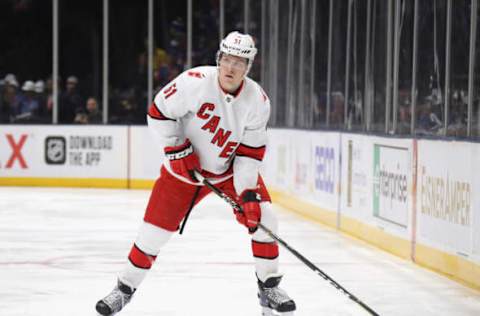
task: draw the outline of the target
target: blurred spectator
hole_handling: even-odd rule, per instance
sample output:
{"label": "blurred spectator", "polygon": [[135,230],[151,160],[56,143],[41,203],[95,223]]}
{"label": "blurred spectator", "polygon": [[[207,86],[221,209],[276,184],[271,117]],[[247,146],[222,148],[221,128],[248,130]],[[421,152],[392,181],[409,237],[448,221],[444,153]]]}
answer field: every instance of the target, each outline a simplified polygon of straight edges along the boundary
{"label": "blurred spectator", "polygon": [[76,111],[76,114],[73,122],[77,124],[88,124],[88,116],[86,112],[86,109],[82,108],[78,108]]}
{"label": "blurred spectator", "polygon": [[35,82],[34,88],[35,92],[37,95],[37,97],[40,97],[45,91],[45,84],[43,80],[39,80]]}
{"label": "blurred spectator", "polygon": [[353,128],[357,128],[362,126],[361,125],[363,121],[363,102],[362,93],[360,90],[356,90],[353,95],[349,98],[348,106],[347,129],[350,130]]}
{"label": "blurred spectator", "polygon": [[160,90],[163,86],[169,82],[171,77],[172,67],[173,62],[171,57],[167,53],[164,49],[158,47],[155,51],[154,62],[154,90]]}
{"label": "blurred spectator", "polygon": [[417,121],[417,132],[422,133],[430,134],[434,134],[441,133],[442,127],[443,125],[441,121],[438,117],[433,109],[432,103],[433,101],[431,97],[427,97],[423,103],[418,105],[418,109],[419,113]]}
{"label": "blurred spectator", "polygon": [[399,134],[406,134],[410,133],[411,127],[411,109],[409,105],[400,105],[399,107],[398,118],[397,129],[396,133]]}
{"label": "blurred spectator", "polygon": [[82,107],[82,99],[77,90],[78,80],[75,76],[71,76],[67,78],[65,91],[61,94],[60,98],[59,107],[59,123],[68,124],[73,123],[78,109]]}
{"label": "blurred spectator", "polygon": [[74,122],[80,124],[102,124],[102,114],[99,109],[97,100],[93,97],[91,97],[87,100],[85,108],[81,108],[77,110]]}
{"label": "blurred spectator", "polygon": [[[46,82],[44,96],[45,94],[46,103],[44,109],[43,107],[40,114],[41,116],[43,121],[50,122],[51,122],[52,118],[53,104],[53,80],[50,76],[50,78],[48,78]],[[61,79],[59,76],[58,81],[58,87],[59,91],[58,93],[60,96],[61,92]]]}
{"label": "blurred spectator", "polygon": [[113,124],[145,124],[146,120],[146,103],[141,107],[138,106],[137,99],[135,96],[135,91],[132,89],[124,91],[115,93],[115,97],[112,103],[113,104],[112,115],[109,122]]}
{"label": "blurred spectator", "polygon": [[332,125],[333,126],[338,127],[343,125],[344,123],[344,108],[345,98],[342,92],[333,92],[331,96],[331,106],[330,121]]}
{"label": "blurred spectator", "polygon": [[409,134],[411,130],[411,94],[409,88],[400,88],[398,94],[398,109],[397,128],[396,133],[401,134]]}
{"label": "blurred spectator", "polygon": [[4,84],[6,85],[10,85],[14,86],[18,88],[19,85],[17,79],[15,75],[10,73],[11,74],[7,74],[4,79]]}
{"label": "blurred spectator", "polygon": [[455,136],[466,136],[467,129],[468,113],[468,99],[467,92],[460,90],[461,91],[455,90],[452,94],[452,99],[449,114],[448,135]]}
{"label": "blurred spectator", "polygon": [[39,80],[35,82],[35,86],[34,90],[35,92],[35,97],[39,104],[39,108],[37,114],[39,121],[43,123],[47,123],[51,121],[51,113],[49,117],[47,113],[47,96],[45,90],[45,84],[43,80]]}
{"label": "blurred spectator", "polygon": [[92,97],[91,97],[87,100],[86,104],[86,108],[88,117],[88,122],[91,124],[101,124],[103,118],[102,113],[99,108],[96,98]]}
{"label": "blurred spectator", "polygon": [[313,119],[314,123],[314,127],[319,127],[325,124],[326,108],[326,93],[321,92],[319,97],[317,93],[318,92],[314,92],[313,99],[312,98],[313,113],[314,117]]}
{"label": "blurred spectator", "polygon": [[4,123],[8,123],[13,121],[15,116],[19,114],[21,97],[17,92],[18,83],[14,75],[8,74],[4,80],[4,84],[1,95],[0,100],[0,121]]}
{"label": "blurred spectator", "polygon": [[24,82],[22,87],[23,95],[20,100],[20,105],[19,112],[16,118],[16,121],[34,121],[38,119],[39,103],[35,97],[35,82],[28,80]]}

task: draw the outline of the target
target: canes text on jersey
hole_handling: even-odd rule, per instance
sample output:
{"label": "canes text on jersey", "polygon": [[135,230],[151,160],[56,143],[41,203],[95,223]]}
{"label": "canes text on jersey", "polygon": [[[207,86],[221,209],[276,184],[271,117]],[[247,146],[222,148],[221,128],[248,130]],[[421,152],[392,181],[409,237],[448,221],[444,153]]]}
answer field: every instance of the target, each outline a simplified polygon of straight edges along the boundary
{"label": "canes text on jersey", "polygon": [[214,144],[223,149],[219,156],[219,157],[224,158],[229,158],[235,149],[238,144],[237,142],[229,141],[228,140],[232,132],[228,130],[226,131],[222,128],[218,128],[221,118],[218,116],[210,114],[215,109],[215,105],[211,103],[204,103],[200,108],[197,113],[197,117],[203,120],[207,121],[201,128],[206,131],[210,132],[213,136],[210,143]]}

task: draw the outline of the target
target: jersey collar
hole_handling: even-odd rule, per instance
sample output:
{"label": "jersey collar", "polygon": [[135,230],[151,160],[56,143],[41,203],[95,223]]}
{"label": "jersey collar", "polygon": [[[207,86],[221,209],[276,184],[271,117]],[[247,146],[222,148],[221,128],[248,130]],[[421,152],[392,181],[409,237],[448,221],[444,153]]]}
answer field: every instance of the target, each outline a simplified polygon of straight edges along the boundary
{"label": "jersey collar", "polygon": [[231,93],[223,89],[218,80],[217,81],[218,85],[223,93],[224,98],[227,103],[231,103],[235,98],[239,96],[239,95],[243,89],[245,84],[245,79],[243,79],[238,89],[233,93]]}

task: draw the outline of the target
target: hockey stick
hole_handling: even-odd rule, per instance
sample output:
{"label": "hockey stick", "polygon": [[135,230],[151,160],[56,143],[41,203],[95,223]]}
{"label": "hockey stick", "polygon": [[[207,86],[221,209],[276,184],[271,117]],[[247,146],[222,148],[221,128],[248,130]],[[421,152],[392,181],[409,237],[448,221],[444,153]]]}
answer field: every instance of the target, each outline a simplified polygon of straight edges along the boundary
{"label": "hockey stick", "polygon": [[[286,242],[261,223],[258,223],[258,227],[289,251],[296,257],[311,269],[339,290],[344,294],[350,299],[358,304],[371,314],[371,315],[378,316],[380,315],[374,311],[367,305],[343,287],[297,251],[286,243]],[[199,173],[195,172],[196,178],[210,189],[217,195],[231,205],[236,211],[243,212],[243,210],[239,204],[225,193],[212,184]]]}

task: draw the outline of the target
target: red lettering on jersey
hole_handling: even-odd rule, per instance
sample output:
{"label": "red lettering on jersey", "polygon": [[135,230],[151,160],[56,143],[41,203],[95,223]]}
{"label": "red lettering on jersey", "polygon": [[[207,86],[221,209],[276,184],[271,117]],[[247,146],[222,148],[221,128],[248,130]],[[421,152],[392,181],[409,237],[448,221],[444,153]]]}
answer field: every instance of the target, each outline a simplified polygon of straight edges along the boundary
{"label": "red lettering on jersey", "polygon": [[164,91],[163,93],[165,94],[165,99],[167,99],[172,95],[177,92],[176,85],[176,83],[173,83],[172,85],[165,90]]}
{"label": "red lettering on jersey", "polygon": [[215,115],[213,117],[211,113],[215,109],[215,105],[211,103],[203,103],[197,113],[197,117],[204,120],[208,120],[200,129],[208,131],[214,135],[211,140],[211,143],[221,148],[227,143],[218,157],[224,158],[228,158],[234,151],[238,143],[234,142],[227,142],[232,132],[228,130],[226,132],[223,128],[219,128],[220,117]]}
{"label": "red lettering on jersey", "polygon": [[201,79],[202,77],[203,79],[204,75],[202,73],[193,71],[189,71],[187,74],[190,76]]}
{"label": "red lettering on jersey", "polygon": [[227,131],[225,134],[223,128],[219,128],[215,135],[214,136],[211,142],[213,144],[217,143],[217,146],[222,147],[228,139],[231,133],[231,131]]}
{"label": "red lettering on jersey", "polygon": [[212,111],[215,109],[215,105],[211,103],[204,103],[202,105],[197,113],[197,117],[198,117],[205,120],[209,118],[212,115],[205,113],[208,109],[208,111]]}
{"label": "red lettering on jersey", "polygon": [[234,150],[238,143],[236,142],[228,142],[220,154],[219,157],[224,158],[229,158],[234,151]]}
{"label": "red lettering on jersey", "polygon": [[220,119],[220,117],[218,116],[214,116],[203,126],[202,127],[203,130],[208,130],[212,133],[216,133],[215,132],[218,126]]}

